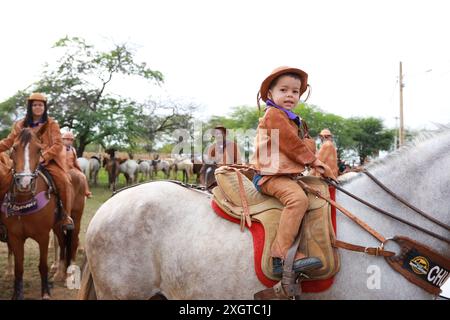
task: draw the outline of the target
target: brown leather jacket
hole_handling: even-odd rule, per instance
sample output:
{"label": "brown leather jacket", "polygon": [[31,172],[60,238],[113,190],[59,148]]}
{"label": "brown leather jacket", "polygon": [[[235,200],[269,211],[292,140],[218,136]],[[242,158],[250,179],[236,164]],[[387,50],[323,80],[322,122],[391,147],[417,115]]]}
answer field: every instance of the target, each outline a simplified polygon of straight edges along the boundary
{"label": "brown leather jacket", "polygon": [[252,163],[257,171],[262,175],[271,175],[298,174],[305,170],[305,166],[315,161],[316,158],[314,154],[308,147],[304,140],[299,137],[299,130],[296,124],[291,120],[287,116],[283,111],[272,107],[266,110],[264,117],[260,118],[255,140],[256,151],[253,156]]}
{"label": "brown leather jacket", "polygon": [[[59,125],[53,118],[49,117],[48,118],[47,122],[40,127],[35,127],[39,132],[42,145],[42,156],[44,160],[44,165],[48,164],[53,159],[59,167],[64,170],[67,171],[64,149]],[[19,135],[24,126],[24,119],[21,119],[14,124],[11,132],[7,137],[0,141],[0,153],[9,150],[13,146],[14,142]]]}
{"label": "brown leather jacket", "polygon": [[[242,164],[241,156],[237,144],[231,141],[226,141],[225,148],[223,146],[219,146],[216,142],[208,148],[208,158],[215,160],[217,164],[221,165],[238,164]],[[216,155],[216,147],[219,153]]]}
{"label": "brown leather jacket", "polygon": [[[330,167],[330,168],[335,176],[336,178],[338,175],[337,156],[337,152],[335,147],[332,141],[326,140],[322,145],[320,149],[317,154],[317,158]],[[319,174],[314,168],[311,173],[311,175],[320,176],[320,172]]]}

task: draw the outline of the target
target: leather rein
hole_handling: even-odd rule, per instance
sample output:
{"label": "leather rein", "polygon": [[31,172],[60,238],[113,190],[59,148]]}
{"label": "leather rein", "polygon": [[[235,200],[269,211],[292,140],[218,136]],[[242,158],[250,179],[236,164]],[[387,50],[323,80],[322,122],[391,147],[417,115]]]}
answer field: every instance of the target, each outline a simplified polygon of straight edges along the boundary
{"label": "leather rein", "polygon": [[[445,242],[450,243],[450,239],[444,237],[426,229],[406,220],[396,216],[391,213],[376,206],[362,199],[350,192],[341,187],[331,180],[327,179],[326,182],[333,187],[365,205],[380,213],[381,213],[423,232],[435,238]],[[396,194],[388,188],[383,184],[368,171],[364,169],[362,172],[365,174],[373,181],[390,195],[402,203],[416,212],[420,214],[427,219],[440,226],[447,230],[450,230],[450,227],[442,222],[432,217],[428,214],[417,208]]]}

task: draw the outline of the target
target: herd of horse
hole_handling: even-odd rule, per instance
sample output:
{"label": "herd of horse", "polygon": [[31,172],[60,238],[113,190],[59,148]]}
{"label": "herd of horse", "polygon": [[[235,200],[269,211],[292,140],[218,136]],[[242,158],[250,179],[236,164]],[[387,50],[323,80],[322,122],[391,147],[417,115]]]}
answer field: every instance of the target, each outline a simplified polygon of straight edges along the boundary
{"label": "herd of horse", "polygon": [[114,152],[110,152],[108,156],[96,155],[92,156],[88,159],[83,156],[77,159],[79,165],[89,182],[96,186],[98,185],[98,176],[99,172],[102,167],[107,171],[108,177],[108,186],[112,191],[116,191],[118,178],[121,173],[125,176],[127,186],[141,182],[152,180],[157,176],[158,172],[162,172],[165,179],[178,179],[178,172],[182,172],[182,182],[187,183],[190,181],[191,177],[196,176],[195,180],[197,184],[201,184],[203,180],[201,176],[207,166],[191,158],[176,156],[172,158],[159,159],[158,154],[155,159],[147,160],[123,159],[115,156]]}

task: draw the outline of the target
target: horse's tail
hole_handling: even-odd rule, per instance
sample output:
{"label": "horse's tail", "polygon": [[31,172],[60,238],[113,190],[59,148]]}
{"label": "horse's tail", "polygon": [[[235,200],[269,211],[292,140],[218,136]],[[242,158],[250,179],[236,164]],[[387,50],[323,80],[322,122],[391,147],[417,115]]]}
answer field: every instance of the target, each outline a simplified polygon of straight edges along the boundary
{"label": "horse's tail", "polygon": [[81,300],[97,300],[97,298],[93,281],[92,275],[90,271],[89,265],[86,256],[84,259],[82,270],[82,274],[81,278],[80,289],[78,293],[78,299]]}

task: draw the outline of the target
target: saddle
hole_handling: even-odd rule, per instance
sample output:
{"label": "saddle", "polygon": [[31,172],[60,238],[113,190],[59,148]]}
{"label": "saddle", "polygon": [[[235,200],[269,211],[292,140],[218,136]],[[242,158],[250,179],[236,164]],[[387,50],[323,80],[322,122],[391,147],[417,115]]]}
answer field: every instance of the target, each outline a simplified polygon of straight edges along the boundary
{"label": "saddle", "polygon": [[[214,171],[218,186],[212,190],[213,200],[222,211],[230,216],[241,220],[241,230],[245,219],[250,228],[251,220],[261,223],[264,229],[264,247],[262,251],[261,268],[267,278],[278,281],[282,277],[272,274],[272,260],[270,254],[270,247],[275,238],[283,205],[276,198],[265,195],[257,191],[252,182],[238,170],[227,166],[223,166]],[[335,239],[335,232],[332,225],[331,216],[331,207],[326,201],[307,192],[309,200],[309,207],[302,222],[300,233],[301,238],[298,250],[309,256],[317,256],[323,263],[323,267],[312,271],[308,274],[310,278],[304,281],[329,279],[339,271],[340,263],[337,249],[332,246]],[[316,177],[306,176],[299,179],[319,190],[325,195],[329,195],[328,185]]]}

